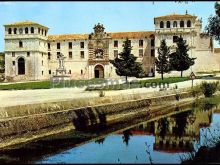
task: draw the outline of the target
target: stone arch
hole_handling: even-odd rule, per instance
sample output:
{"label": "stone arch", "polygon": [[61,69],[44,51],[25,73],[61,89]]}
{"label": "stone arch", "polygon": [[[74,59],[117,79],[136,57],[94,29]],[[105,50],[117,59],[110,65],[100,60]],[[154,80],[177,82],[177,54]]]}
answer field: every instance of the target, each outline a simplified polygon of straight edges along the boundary
{"label": "stone arch", "polygon": [[94,77],[97,78],[104,78],[104,66],[100,64],[97,64],[94,68]]}
{"label": "stone arch", "polygon": [[170,28],[170,21],[167,21],[166,26],[168,28]]}
{"label": "stone arch", "polygon": [[18,75],[25,75],[25,59],[23,57],[19,57],[17,61],[18,63]]}
{"label": "stone arch", "polygon": [[191,21],[189,19],[187,22],[187,27],[191,27]]}
{"label": "stone arch", "polygon": [[164,22],[162,20],[160,23],[160,28],[164,28]]}

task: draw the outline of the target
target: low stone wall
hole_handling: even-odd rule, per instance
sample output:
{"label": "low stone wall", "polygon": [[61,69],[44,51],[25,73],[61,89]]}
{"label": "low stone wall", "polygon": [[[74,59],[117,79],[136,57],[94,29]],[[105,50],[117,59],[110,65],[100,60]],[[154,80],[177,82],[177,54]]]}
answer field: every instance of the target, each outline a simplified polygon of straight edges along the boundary
{"label": "low stone wall", "polygon": [[[33,132],[37,132],[43,129],[48,129],[56,127],[71,125],[73,129],[77,129],[79,130],[87,128],[88,126],[99,125],[99,124],[104,125],[108,123],[114,121],[114,115],[120,114],[123,111],[125,115],[119,117],[123,119],[127,114],[131,112],[135,113],[142,112],[144,107],[144,109],[146,112],[154,105],[165,105],[172,102],[178,102],[177,95],[175,94],[172,95],[145,99],[134,100],[126,101],[118,103],[110,103],[101,105],[93,106],[89,106],[81,108],[74,108],[66,110],[52,112],[48,112],[39,114],[35,114],[24,116],[0,119],[0,148],[8,145],[3,143],[6,141],[14,141],[14,144],[16,144],[16,139],[12,137],[16,137],[22,136],[27,133]],[[178,95],[180,99],[192,97],[190,93],[183,93]]]}

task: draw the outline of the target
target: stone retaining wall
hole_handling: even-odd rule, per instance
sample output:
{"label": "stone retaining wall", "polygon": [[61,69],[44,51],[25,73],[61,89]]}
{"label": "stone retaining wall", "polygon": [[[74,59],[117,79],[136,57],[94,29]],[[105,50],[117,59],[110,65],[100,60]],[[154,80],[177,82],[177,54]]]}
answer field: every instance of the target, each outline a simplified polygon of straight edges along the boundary
{"label": "stone retaining wall", "polygon": [[[101,105],[93,106],[89,106],[81,108],[74,108],[66,110],[36,114],[32,114],[32,115],[0,119],[0,143],[4,143],[4,141],[9,139],[14,140],[13,136],[19,137],[21,135],[32,132],[37,132],[40,130],[53,128],[57,126],[63,126],[67,125],[72,124],[72,129],[83,129],[89,126],[98,125],[104,125],[108,123],[111,115],[111,123],[114,119],[114,115],[120,114],[122,111],[126,117],[126,113],[130,113],[131,111],[136,113],[140,112],[144,108],[147,112],[152,105],[164,105],[174,101],[178,102],[176,93],[172,95],[166,96],[161,97],[126,101],[118,103],[110,103]],[[192,97],[190,93],[183,93],[179,94],[180,100],[188,97]],[[121,118],[125,117],[123,115]]]}

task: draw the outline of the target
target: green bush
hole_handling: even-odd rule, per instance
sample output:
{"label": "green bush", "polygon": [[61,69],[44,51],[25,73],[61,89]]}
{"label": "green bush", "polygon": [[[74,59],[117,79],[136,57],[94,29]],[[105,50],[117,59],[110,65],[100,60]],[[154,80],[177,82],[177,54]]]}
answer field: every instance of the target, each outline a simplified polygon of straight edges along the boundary
{"label": "green bush", "polygon": [[202,91],[206,98],[207,97],[211,97],[216,91],[218,87],[219,82],[210,83],[204,82],[202,82],[201,87]]}

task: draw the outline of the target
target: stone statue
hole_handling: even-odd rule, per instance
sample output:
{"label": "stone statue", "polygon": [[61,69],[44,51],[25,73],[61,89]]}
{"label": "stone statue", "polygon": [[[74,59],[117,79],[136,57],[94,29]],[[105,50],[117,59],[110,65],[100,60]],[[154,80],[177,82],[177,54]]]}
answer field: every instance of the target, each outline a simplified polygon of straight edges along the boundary
{"label": "stone statue", "polygon": [[61,54],[58,56],[59,64],[59,69],[62,69],[60,68],[64,69],[64,59],[67,58],[63,56],[65,55]]}

